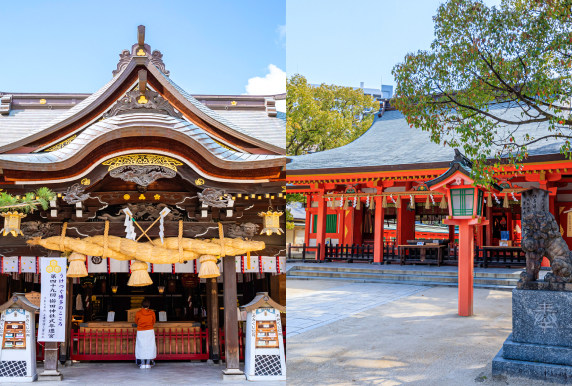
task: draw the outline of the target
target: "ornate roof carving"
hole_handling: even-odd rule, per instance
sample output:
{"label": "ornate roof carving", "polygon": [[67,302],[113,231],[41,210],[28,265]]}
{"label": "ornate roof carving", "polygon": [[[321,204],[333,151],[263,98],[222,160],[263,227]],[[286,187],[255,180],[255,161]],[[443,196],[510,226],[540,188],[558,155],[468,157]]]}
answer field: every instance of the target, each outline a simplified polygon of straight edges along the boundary
{"label": "ornate roof carving", "polygon": [[119,54],[120,58],[116,70],[112,71],[112,74],[114,77],[129,64],[133,56],[148,56],[151,63],[157,67],[161,72],[167,76],[170,76],[170,71],[166,71],[165,65],[163,61],[163,54],[158,50],[151,51],[149,44],[144,44],[142,52],[138,51],[140,48],[139,44],[135,43],[132,47],[131,51],[125,49]]}
{"label": "ornate roof carving", "polygon": [[128,114],[130,112],[144,112],[164,114],[172,116],[176,118],[182,119],[182,114],[174,109],[175,108],[157,92],[149,90],[145,90],[145,98],[141,98],[140,90],[134,90],[126,93],[126,96],[117,101],[107,113],[103,115],[103,118],[109,118],[118,115]]}

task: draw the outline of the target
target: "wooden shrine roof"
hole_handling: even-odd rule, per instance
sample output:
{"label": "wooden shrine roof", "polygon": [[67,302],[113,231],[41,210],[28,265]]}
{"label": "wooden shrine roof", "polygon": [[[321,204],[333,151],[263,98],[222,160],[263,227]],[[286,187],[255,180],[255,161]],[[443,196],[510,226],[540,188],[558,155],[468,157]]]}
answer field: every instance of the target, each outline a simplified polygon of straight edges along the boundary
{"label": "wooden shrine roof", "polygon": [[[0,161],[4,169],[53,171],[68,168],[91,154],[93,150],[113,139],[131,137],[160,137],[176,139],[192,148],[217,167],[228,169],[235,169],[284,166],[285,158],[279,155],[252,154],[228,149],[215,142],[205,131],[189,121],[166,115],[141,112],[123,115],[118,115],[95,123],[83,131],[68,145],[58,150],[45,153],[13,154],[0,154]],[[100,159],[92,159],[95,164]]]}
{"label": "wooden shrine roof", "polygon": [[[155,87],[178,110],[186,116],[191,116],[222,133],[243,143],[253,150],[260,149],[264,152],[281,155],[285,153],[285,140],[286,126],[284,114],[276,113],[275,99],[283,99],[283,95],[261,96],[209,96],[199,95],[200,101],[184,90],[154,65],[148,56],[135,56],[105,85],[93,94],[14,94],[0,93],[0,154],[17,150],[18,153],[27,153],[39,149],[29,145],[46,138],[50,139],[47,145],[51,146],[59,142],[64,138],[56,136],[50,140],[58,131],[78,122],[84,127],[98,119],[112,106],[105,106],[104,111],[93,116],[98,109],[111,98],[122,97],[121,87],[125,88],[125,83],[134,84],[133,72],[141,68],[147,69]],[[218,137],[214,132],[207,135]],[[44,104],[39,103],[41,99],[45,100]],[[29,152],[25,147],[30,146]]]}
{"label": "wooden shrine roof", "polygon": [[[453,149],[431,142],[429,132],[410,127],[402,113],[396,110],[388,110],[380,118],[376,115],[371,127],[360,137],[351,143],[338,148],[300,156],[289,157],[289,162],[286,167],[289,175],[305,174],[305,172],[319,173],[321,169],[323,173],[368,171],[379,170],[426,169],[448,167]],[[528,150],[531,160],[540,156],[555,155],[560,159],[559,151],[562,141],[554,138],[547,141],[540,141],[530,145]],[[547,122],[521,125],[518,132],[520,136],[527,133],[536,138],[549,134]],[[513,108],[503,113],[504,117],[509,117],[514,120],[520,118],[521,109]]]}

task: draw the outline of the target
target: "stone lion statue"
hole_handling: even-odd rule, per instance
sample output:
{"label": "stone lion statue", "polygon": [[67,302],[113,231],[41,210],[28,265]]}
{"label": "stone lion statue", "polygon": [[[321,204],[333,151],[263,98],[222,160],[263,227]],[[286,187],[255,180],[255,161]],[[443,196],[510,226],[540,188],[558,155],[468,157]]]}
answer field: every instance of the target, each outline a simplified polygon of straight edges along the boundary
{"label": "stone lion statue", "polygon": [[547,274],[544,280],[548,282],[554,282],[567,283],[572,282],[572,258],[571,253],[565,241],[562,237],[559,231],[559,227],[553,215],[547,211],[534,211],[524,216],[522,220],[522,240],[521,245],[523,250],[526,254],[526,272],[521,272],[521,279],[524,281],[535,281],[540,269],[542,258],[547,257],[550,262],[552,268],[552,272]]}

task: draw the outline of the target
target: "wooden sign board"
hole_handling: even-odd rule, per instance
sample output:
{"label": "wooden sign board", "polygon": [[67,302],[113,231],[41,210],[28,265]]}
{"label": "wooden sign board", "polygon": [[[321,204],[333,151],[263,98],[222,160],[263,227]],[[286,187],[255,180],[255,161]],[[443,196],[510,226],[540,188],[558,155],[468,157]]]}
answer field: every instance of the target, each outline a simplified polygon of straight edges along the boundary
{"label": "wooden sign board", "polygon": [[31,291],[33,292],[26,293],[25,296],[29,302],[30,301],[33,304],[39,307],[40,307],[41,301],[41,293],[36,291]]}

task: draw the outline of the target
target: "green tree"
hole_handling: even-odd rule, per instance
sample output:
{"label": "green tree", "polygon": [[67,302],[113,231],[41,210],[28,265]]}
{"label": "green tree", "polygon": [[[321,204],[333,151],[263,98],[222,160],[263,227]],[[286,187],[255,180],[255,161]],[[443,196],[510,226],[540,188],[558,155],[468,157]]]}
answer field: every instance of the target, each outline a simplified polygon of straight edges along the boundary
{"label": "green tree", "polygon": [[289,229],[294,229],[295,225],[293,221],[294,219],[293,215],[291,214],[290,207],[291,204],[299,202],[300,203],[305,203],[306,201],[305,196],[301,194],[297,193],[295,194],[286,194],[286,200],[287,204],[286,209],[286,228]]}
{"label": "green tree", "polygon": [[[410,125],[430,132],[432,142],[462,148],[475,165],[474,174],[478,182],[487,183],[491,181],[493,169],[509,164],[519,168],[528,155],[528,146],[542,140],[558,140],[560,152],[570,157],[572,130],[571,104],[572,88],[572,0],[504,0],[499,7],[487,7],[482,1],[466,0],[450,0],[440,6],[434,19],[435,37],[430,50],[407,54],[403,62],[395,66],[393,70],[397,85],[393,103],[405,116]],[[520,127],[527,123],[548,125],[549,134],[535,137]]]}
{"label": "green tree", "polygon": [[360,136],[370,127],[374,116],[366,112],[376,112],[379,108],[379,103],[369,95],[363,95],[363,90],[324,84],[316,87],[309,85],[305,77],[299,74],[294,74],[287,82],[287,150],[289,155],[302,155],[312,151],[321,151],[338,147],[347,144]]}

